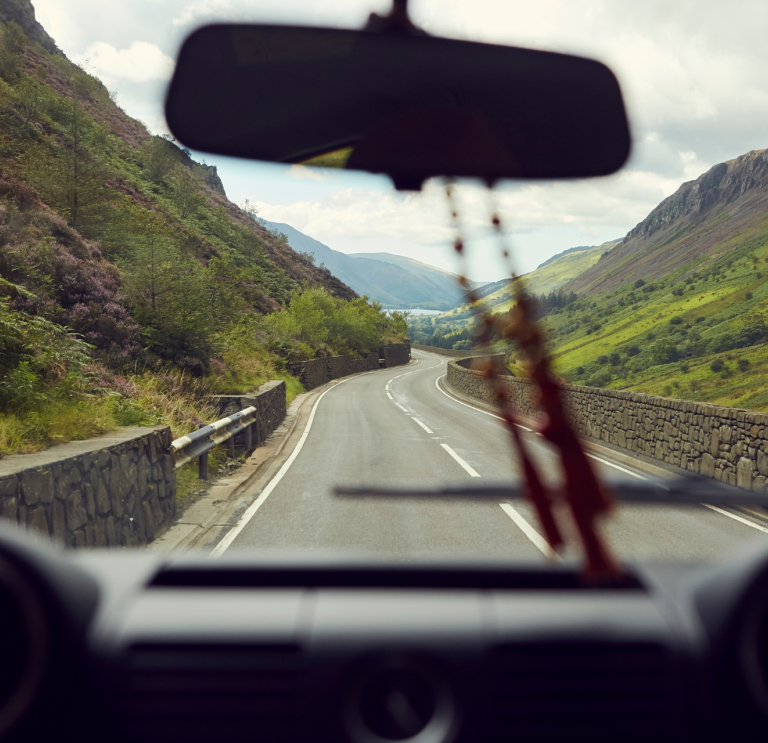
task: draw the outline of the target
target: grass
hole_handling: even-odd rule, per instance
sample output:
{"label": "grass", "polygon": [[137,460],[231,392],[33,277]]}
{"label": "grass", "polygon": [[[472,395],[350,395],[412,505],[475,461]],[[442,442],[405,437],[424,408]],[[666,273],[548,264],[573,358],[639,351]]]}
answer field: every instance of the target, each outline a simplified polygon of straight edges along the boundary
{"label": "grass", "polygon": [[[554,312],[545,319],[556,371],[569,382],[609,388],[624,389],[768,412],[768,339],[764,333],[757,346],[738,341],[743,347],[731,348],[748,328],[768,323],[768,246],[763,238],[752,236],[749,252],[739,245],[716,261],[686,271],[642,287],[628,284],[615,291],[583,297],[569,307]],[[715,372],[709,367],[718,359],[724,366]],[[675,348],[674,354],[665,355],[668,348]]]}
{"label": "grass", "polygon": [[24,414],[0,414],[0,455],[33,453],[54,445],[74,440],[82,440],[107,433],[116,429],[118,425],[112,401],[105,398],[87,398],[83,400],[63,403],[53,403],[38,411],[31,411]]}

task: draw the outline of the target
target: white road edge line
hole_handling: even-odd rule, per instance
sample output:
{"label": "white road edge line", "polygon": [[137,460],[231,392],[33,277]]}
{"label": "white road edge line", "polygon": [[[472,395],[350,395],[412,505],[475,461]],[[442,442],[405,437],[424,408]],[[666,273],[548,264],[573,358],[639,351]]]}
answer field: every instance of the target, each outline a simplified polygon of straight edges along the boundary
{"label": "white road edge line", "polygon": [[412,415],[412,419],[425,430],[428,434],[433,434],[434,432],[430,429],[421,421],[417,418],[413,416]]}
{"label": "white road edge line", "polygon": [[395,405],[403,411],[403,412],[408,413],[409,413],[409,411],[399,403],[395,402]]}
{"label": "white road edge line", "polygon": [[586,456],[591,458],[604,464],[612,467],[628,474],[636,478],[643,480],[649,480],[650,478],[643,476],[628,469],[622,467],[616,464],[610,462],[595,455],[585,452]]}
{"label": "white road edge line", "polygon": [[707,504],[701,504],[710,509],[730,518],[763,532],[768,534],[768,528],[759,525],[737,515],[724,510],[718,507]]}
{"label": "white road edge line", "polygon": [[[439,381],[448,375],[444,375],[436,379],[436,386],[439,391],[454,402],[462,405],[476,411],[501,420],[503,419],[499,416],[458,400],[440,387]],[[639,479],[646,480],[650,479],[632,471],[592,454],[585,452],[586,456],[596,460],[608,466],[612,467]],[[533,432],[532,429],[519,425],[519,427],[528,432]]]}
{"label": "white road edge line", "polygon": [[499,505],[536,547],[548,558],[558,561],[562,561],[562,559],[536,531],[523,517],[523,516],[508,503],[500,503]]}
{"label": "white road edge line", "polygon": [[387,391],[386,393],[387,397],[391,400],[393,400],[393,398],[391,394]]}
{"label": "white road edge line", "polygon": [[445,449],[462,467],[471,477],[480,477],[480,474],[478,473],[467,463],[447,444],[444,443],[440,446]]}
{"label": "white road edge line", "polygon": [[301,451],[310,431],[319,403],[326,394],[350,378],[339,381],[339,382],[323,392],[316,401],[311,412],[305,429],[296,447],[277,473],[262,491],[258,498],[249,506],[237,523],[224,537],[212,551],[209,557],[220,557],[253,517],[285,475]]}
{"label": "white road edge line", "polygon": [[[501,417],[489,412],[463,402],[454,397],[441,388],[439,382],[447,376],[447,374],[435,379],[435,383],[438,390],[452,401],[476,411],[501,420]],[[768,528],[763,527],[717,507],[706,504],[702,505],[724,515],[768,534]],[[646,480],[650,479],[609,461],[588,453],[586,453],[588,457],[592,458],[606,465],[619,470],[639,479]],[[500,504],[504,510],[508,512],[505,504]],[[520,427],[527,431],[532,430],[521,425]],[[509,509],[514,510],[510,505]]]}

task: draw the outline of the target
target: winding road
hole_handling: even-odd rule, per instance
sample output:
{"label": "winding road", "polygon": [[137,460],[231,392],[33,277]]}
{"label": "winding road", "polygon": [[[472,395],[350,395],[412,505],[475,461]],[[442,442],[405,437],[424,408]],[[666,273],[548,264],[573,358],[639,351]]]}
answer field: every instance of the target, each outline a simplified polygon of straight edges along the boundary
{"label": "winding road", "polygon": [[[256,548],[304,553],[316,550],[362,554],[408,560],[428,556],[540,559],[549,551],[539,536],[537,523],[527,503],[461,500],[346,498],[332,495],[333,486],[379,485],[426,489],[477,482],[519,481],[520,477],[505,429],[498,418],[450,395],[442,385],[447,359],[416,350],[409,366],[378,370],[340,380],[317,398],[296,450],[268,485],[253,494],[253,504],[211,554]],[[768,540],[768,526],[734,513],[704,506],[662,507],[651,505],[621,505],[605,525],[605,534],[622,559],[718,560],[755,539]],[[559,460],[540,436],[526,431],[529,449],[545,476],[556,482]],[[606,480],[648,477],[640,470],[602,457],[593,464]],[[576,554],[565,553],[565,560],[576,559]]]}

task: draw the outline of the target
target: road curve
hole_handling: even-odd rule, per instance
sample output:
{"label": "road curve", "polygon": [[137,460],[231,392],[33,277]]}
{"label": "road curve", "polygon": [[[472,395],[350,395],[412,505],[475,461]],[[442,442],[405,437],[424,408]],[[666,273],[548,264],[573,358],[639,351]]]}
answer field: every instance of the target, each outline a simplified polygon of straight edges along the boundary
{"label": "road curve", "polygon": [[[519,481],[520,477],[505,429],[497,418],[449,396],[437,382],[446,374],[446,359],[416,350],[409,366],[378,370],[348,378],[329,389],[317,402],[302,448],[250,520],[243,520],[217,550],[277,549],[298,552],[313,550],[357,553],[405,559],[434,556],[543,559],[543,548],[535,519],[527,504],[467,501],[346,499],[332,495],[334,485],[378,485],[432,488],[474,482]],[[768,540],[768,533],[704,506],[670,507],[635,505],[619,507],[605,525],[605,534],[621,558],[704,560],[720,559],[754,539]],[[528,432],[529,450],[544,474],[556,481],[559,461],[542,438]],[[610,481],[644,474],[605,462],[594,462],[601,476]],[[566,552],[566,560],[577,556]]]}

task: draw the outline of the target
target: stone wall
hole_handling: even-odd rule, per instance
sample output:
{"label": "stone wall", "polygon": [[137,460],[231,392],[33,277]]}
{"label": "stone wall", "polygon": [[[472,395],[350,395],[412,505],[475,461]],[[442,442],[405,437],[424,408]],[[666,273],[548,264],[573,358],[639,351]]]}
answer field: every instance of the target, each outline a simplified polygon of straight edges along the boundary
{"label": "stone wall", "polygon": [[169,427],[123,429],[112,435],[56,446],[37,454],[8,456],[0,460],[0,514],[3,518],[46,534],[72,547],[135,546],[150,542],[173,521],[176,513],[176,483],[173,457],[170,452],[171,434]]}
{"label": "stone wall", "polygon": [[484,356],[488,355],[488,349],[478,348],[478,349],[458,351],[460,350],[447,349],[417,344],[411,344],[411,348],[432,353],[443,356],[454,358],[464,358],[478,356]]}
{"label": "stone wall", "polygon": [[[242,395],[219,395],[214,398],[217,403],[220,418],[230,415],[252,406],[257,410],[256,420],[252,427],[252,447],[257,446],[267,439],[282,423],[286,414],[286,388],[284,380],[275,380],[262,384],[256,392]],[[245,433],[240,433],[235,438],[235,443],[244,442]]]}
{"label": "stone wall", "polygon": [[384,360],[384,364],[387,368],[402,365],[408,364],[410,360],[410,352],[411,348],[410,341],[400,344],[393,344],[386,346],[380,347],[379,352],[379,357]]}
{"label": "stone wall", "polygon": [[[598,441],[603,441],[684,469],[760,493],[765,492],[768,475],[768,414],[632,392],[565,385],[563,391],[566,412],[578,433]],[[491,401],[487,385],[478,373],[455,362],[449,362],[446,382],[455,390],[481,400]],[[535,388],[529,380],[513,377],[504,380],[518,410],[528,418],[538,417],[539,411],[534,398]]]}
{"label": "stone wall", "polygon": [[329,381],[361,372],[374,370],[379,368],[379,352],[373,352],[360,359],[349,355],[322,358],[299,362],[290,362],[286,364],[288,371],[300,380],[305,389],[310,390],[322,385]]}

